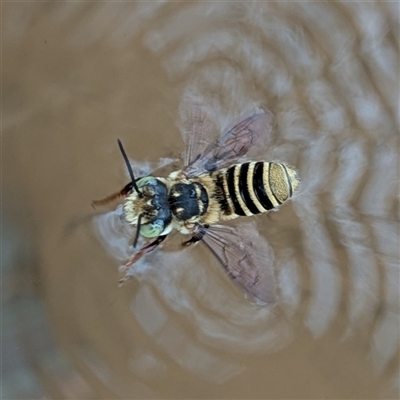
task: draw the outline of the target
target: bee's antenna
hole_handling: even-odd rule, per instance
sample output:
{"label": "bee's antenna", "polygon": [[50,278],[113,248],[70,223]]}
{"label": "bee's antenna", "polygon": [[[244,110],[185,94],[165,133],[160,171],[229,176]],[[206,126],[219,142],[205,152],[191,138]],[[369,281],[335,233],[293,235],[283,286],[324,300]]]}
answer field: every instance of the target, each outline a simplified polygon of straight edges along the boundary
{"label": "bee's antenna", "polygon": [[118,139],[118,145],[125,162],[131,179],[133,187],[138,194],[139,197],[142,197],[143,195],[139,190],[134,176],[132,168],[130,164],[127,156],[124,149],[120,139]]}
{"label": "bee's antenna", "polygon": [[133,244],[133,246],[135,249],[138,241],[140,230],[142,215],[143,214],[139,214],[138,219],[137,225],[137,229],[135,237]]}

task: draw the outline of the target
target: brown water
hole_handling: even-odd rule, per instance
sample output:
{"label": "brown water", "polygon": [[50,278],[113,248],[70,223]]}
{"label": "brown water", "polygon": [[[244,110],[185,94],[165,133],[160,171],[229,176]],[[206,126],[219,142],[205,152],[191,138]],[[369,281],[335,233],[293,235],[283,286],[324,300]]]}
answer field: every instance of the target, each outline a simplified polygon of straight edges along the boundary
{"label": "brown water", "polygon": [[[399,394],[399,127],[399,6],[388,2],[327,3],[251,2],[127,2],[2,3],[2,146],[3,150],[2,345],[2,394],[4,399],[128,399],[216,398],[224,399],[275,398],[397,398]],[[300,194],[278,212],[254,219],[273,250],[280,284],[280,298],[275,307],[259,307],[245,299],[201,246],[180,251],[169,249],[155,253],[137,268],[134,279],[118,289],[118,267],[128,254],[128,234],[112,210],[92,210],[90,202],[121,188],[129,180],[115,141],[119,136],[137,167],[148,170],[177,158],[185,147],[180,132],[186,102],[195,95],[207,104],[217,127],[223,131],[242,114],[262,105],[273,112],[276,122],[266,160],[280,160],[298,167],[303,181]]]}

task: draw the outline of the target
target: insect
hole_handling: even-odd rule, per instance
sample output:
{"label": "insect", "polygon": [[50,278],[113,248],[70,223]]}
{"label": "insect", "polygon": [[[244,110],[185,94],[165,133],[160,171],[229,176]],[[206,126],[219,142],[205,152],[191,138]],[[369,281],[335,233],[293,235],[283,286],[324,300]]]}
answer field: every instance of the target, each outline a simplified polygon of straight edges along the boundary
{"label": "insect", "polygon": [[[230,129],[213,142],[209,143],[207,128],[208,117],[201,108],[194,108],[189,123],[189,128],[186,138],[186,149],[183,168],[165,177],[146,176],[135,178],[127,156],[120,140],[118,144],[132,180],[120,191],[102,200],[92,202],[95,206],[105,204],[119,197],[123,197],[123,216],[125,221],[137,229],[133,244],[135,248],[140,235],[149,239],[149,243],[137,251],[125,264],[125,271],[142,257],[159,246],[174,229],[185,235],[192,236],[182,244],[189,245],[202,241],[221,263],[231,278],[251,297],[262,302],[273,302],[275,298],[274,279],[273,274],[265,265],[270,254],[255,228],[245,224],[235,227],[218,223],[242,217],[250,216],[274,210],[291,198],[298,188],[300,181],[297,171],[292,167],[281,162],[256,161],[255,157],[265,152],[272,126],[272,115],[269,111],[257,109],[255,113]],[[130,278],[126,273],[120,283]]]}

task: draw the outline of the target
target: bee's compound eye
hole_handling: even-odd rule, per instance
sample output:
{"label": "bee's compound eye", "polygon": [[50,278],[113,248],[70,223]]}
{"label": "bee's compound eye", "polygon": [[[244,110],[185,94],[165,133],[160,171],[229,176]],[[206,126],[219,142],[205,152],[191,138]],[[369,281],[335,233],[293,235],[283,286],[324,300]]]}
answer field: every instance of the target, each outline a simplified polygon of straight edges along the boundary
{"label": "bee's compound eye", "polygon": [[156,179],[153,177],[149,176],[140,179],[136,182],[138,187],[142,187],[146,185],[153,184],[155,183]]}
{"label": "bee's compound eye", "polygon": [[196,198],[197,196],[196,197],[196,193],[195,189],[191,188],[193,189],[190,189],[189,193],[189,197],[192,198]]}
{"label": "bee's compound eye", "polygon": [[140,233],[142,236],[149,237],[155,237],[160,235],[164,229],[164,221],[159,219],[152,222],[142,225],[141,225],[140,229]]}

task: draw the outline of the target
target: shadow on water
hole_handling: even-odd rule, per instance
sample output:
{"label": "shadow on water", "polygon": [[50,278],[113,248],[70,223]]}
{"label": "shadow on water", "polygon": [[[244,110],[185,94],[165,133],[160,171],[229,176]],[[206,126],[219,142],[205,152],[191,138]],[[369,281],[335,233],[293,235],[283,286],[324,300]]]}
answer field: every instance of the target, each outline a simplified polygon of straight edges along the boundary
{"label": "shadow on water", "polygon": [[[68,398],[76,399],[183,398],[396,398],[399,394],[399,263],[398,8],[392,3],[202,3],[98,3],[2,3],[3,164],[2,277],[2,391],[5,399]],[[299,169],[302,180],[301,193],[278,211],[251,219],[274,252],[280,297],[276,305],[263,307],[248,301],[204,247],[180,249],[182,237],[177,233],[162,249],[147,256],[133,271],[134,278],[118,289],[118,267],[131,255],[132,230],[120,221],[121,208],[91,209],[91,201],[120,189],[129,181],[115,141],[121,138],[139,176],[156,170],[162,176],[176,168],[185,144],[182,137],[188,105],[195,97],[206,104],[215,132],[224,131],[256,107],[266,107],[276,116],[265,160],[285,161]]]}

